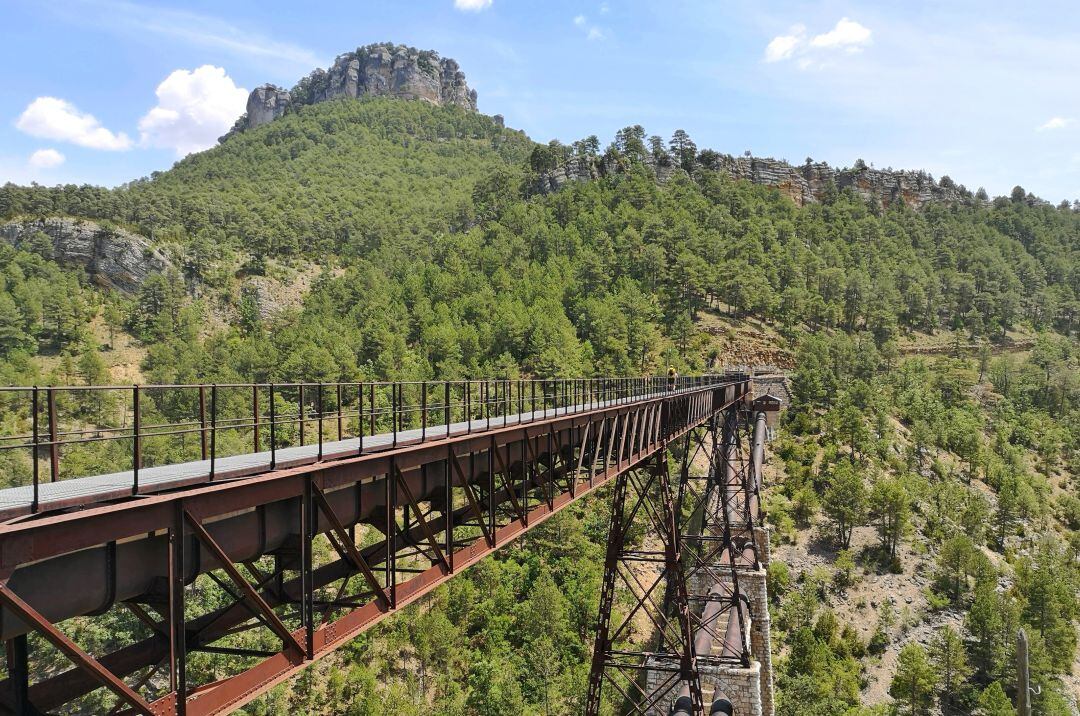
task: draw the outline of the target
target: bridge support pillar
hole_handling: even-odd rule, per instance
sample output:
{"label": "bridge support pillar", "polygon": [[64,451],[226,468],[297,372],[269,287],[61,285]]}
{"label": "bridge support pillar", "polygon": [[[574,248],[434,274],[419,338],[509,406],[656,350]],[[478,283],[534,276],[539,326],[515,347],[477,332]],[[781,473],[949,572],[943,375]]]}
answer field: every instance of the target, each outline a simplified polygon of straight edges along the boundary
{"label": "bridge support pillar", "polygon": [[761,664],[753,660],[749,666],[713,665],[702,665],[700,670],[703,687],[712,686],[709,704],[720,698],[725,698],[732,704],[734,716],[764,716],[761,683]]}
{"label": "bridge support pillar", "polygon": [[760,667],[760,691],[761,715],[770,716],[774,713],[774,696],[773,667],[771,655],[771,622],[767,589],[766,570],[762,567],[755,570],[748,570],[740,575],[743,592],[749,600],[752,620],[750,633],[751,653]]}
{"label": "bridge support pillar", "polygon": [[[764,710],[762,682],[762,667],[759,661],[753,661],[747,666],[708,663],[704,659],[699,666],[699,677],[701,681],[706,716],[714,702],[719,699],[726,699],[732,704],[734,716],[766,716],[770,712]],[[659,695],[655,704],[644,712],[646,716],[670,716],[672,707],[679,694],[679,684],[670,685],[662,695],[657,694],[669,680],[667,676],[668,664],[656,657],[651,657],[646,661],[647,675],[647,692]]]}
{"label": "bridge support pillar", "polygon": [[771,560],[771,551],[770,542],[771,532],[770,528],[762,524],[754,526],[753,533],[753,537],[759,561],[764,568],[767,568]]}

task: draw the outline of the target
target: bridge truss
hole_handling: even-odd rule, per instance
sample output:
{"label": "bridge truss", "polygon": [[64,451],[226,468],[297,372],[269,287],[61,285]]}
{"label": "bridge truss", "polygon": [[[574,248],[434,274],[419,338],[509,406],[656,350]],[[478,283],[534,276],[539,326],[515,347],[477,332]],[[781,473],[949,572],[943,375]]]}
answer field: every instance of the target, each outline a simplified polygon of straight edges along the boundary
{"label": "bridge truss", "polygon": [[[657,453],[640,467],[617,475],[613,491],[609,537],[586,709],[587,716],[601,714],[603,694],[616,705],[616,713],[640,715],[721,713],[706,707],[702,669],[750,667],[752,657],[749,603],[740,586],[740,574],[762,567],[754,534],[759,513],[761,453],[750,452],[752,422],[760,440],[765,424],[745,403],[735,403],[685,431],[674,446],[679,457],[677,474],[671,480],[666,450]],[[730,703],[720,679],[712,679],[711,708]],[[621,607],[616,606],[617,594],[623,595]]]}
{"label": "bridge truss", "polygon": [[[92,697],[111,714],[218,714],[233,711],[311,664],[585,495],[614,480],[616,499],[692,489],[686,479],[674,486],[668,475],[666,452],[672,443],[699,444],[698,429],[750,398],[751,382],[745,375],[682,379],[674,387],[655,379],[624,380],[615,385],[574,381],[544,386],[539,410],[534,389],[505,385],[494,416],[485,403],[482,426],[467,412],[465,429],[451,419],[450,386],[443,386],[445,406],[428,407],[425,384],[422,431],[400,431],[397,416],[392,439],[371,439],[346,454],[323,449],[323,385],[318,386],[318,452],[308,461],[275,460],[257,474],[215,474],[212,451],[209,476],[140,492],[138,478],[139,443],[155,436],[140,435],[138,418],[128,434],[136,449],[135,490],[112,488],[107,501],[64,502],[61,510],[42,510],[38,482],[38,457],[51,458],[53,476],[57,475],[55,414],[50,414],[47,439],[39,437],[37,388],[34,392],[34,503],[0,526],[0,634],[6,645],[8,676],[0,685],[0,711],[19,715],[78,709]],[[70,617],[102,617],[126,609],[139,620],[128,644],[107,653],[91,655],[71,634]],[[659,536],[680,534],[681,511],[668,499],[654,516]],[[668,540],[662,549],[665,570],[686,569],[679,542]],[[272,405],[260,428],[257,386],[254,437],[280,423]],[[678,615],[678,635],[684,645],[693,627],[685,607]],[[389,408],[395,416],[406,411],[396,387]],[[426,416],[446,410],[441,432]],[[196,430],[207,453],[206,420]],[[638,500],[639,508],[653,512],[652,497]],[[304,400],[301,396],[300,428],[303,441]],[[340,397],[337,430],[342,434]]]}

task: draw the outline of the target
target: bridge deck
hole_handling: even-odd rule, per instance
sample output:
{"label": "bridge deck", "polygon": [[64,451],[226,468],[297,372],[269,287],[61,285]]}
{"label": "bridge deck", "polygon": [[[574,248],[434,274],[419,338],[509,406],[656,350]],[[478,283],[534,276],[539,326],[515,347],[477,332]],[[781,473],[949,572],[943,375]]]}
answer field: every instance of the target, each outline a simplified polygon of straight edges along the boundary
{"label": "bridge deck", "polygon": [[[40,483],[38,511],[42,512],[133,497],[134,470],[116,472]],[[605,400],[496,417],[454,422],[449,427],[449,437],[536,421],[567,414],[580,413],[612,406],[645,401],[673,393],[690,392],[692,387],[675,391],[655,392],[629,398]],[[140,468],[138,478],[140,495],[176,489],[211,482],[211,460],[194,461]],[[280,469],[355,456],[361,451],[361,438],[322,442],[321,446],[317,443],[276,449],[273,467]],[[271,470],[272,453],[267,451],[217,457],[214,461],[214,481],[230,480],[260,474]],[[442,424],[362,437],[363,452],[376,452],[394,447],[447,437],[447,427]],[[0,521],[31,513],[33,502],[33,485],[0,489]]]}

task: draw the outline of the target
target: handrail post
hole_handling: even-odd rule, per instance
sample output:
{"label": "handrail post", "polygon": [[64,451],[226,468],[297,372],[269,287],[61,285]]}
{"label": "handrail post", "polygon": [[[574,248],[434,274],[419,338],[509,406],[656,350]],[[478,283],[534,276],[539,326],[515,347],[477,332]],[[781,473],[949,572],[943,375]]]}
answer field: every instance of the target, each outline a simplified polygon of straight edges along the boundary
{"label": "handrail post", "polygon": [[343,440],[343,434],[342,393],[342,385],[339,381],[336,385],[337,417],[337,428],[338,440],[339,442]]}
{"label": "handrail post", "polygon": [[377,434],[376,418],[375,413],[375,383],[373,380],[369,385],[369,405],[370,427],[370,435],[373,436]]}
{"label": "handrail post", "polygon": [[133,494],[137,495],[139,490],[139,472],[141,461],[140,400],[140,392],[139,387],[136,383],[133,388]]}
{"label": "handrail post", "polygon": [[299,418],[299,442],[300,446],[303,446],[305,442],[305,416],[304,393],[304,384],[302,382],[298,384]]}
{"label": "handrail post", "polygon": [[257,453],[260,451],[260,422],[258,392],[258,384],[252,384],[253,429],[253,434],[254,452]]}
{"label": "handrail post", "polygon": [[421,384],[421,442],[426,442],[427,417],[427,382],[425,379]]}
{"label": "handrail post", "polygon": [[36,384],[32,390],[32,436],[33,440],[32,455],[32,465],[33,495],[31,507],[31,512],[35,514],[38,510],[39,500],[39,473],[40,469],[39,462],[38,446],[39,440],[39,389]]}
{"label": "handrail post", "polygon": [[270,470],[276,469],[276,429],[277,423],[276,416],[275,393],[275,387],[274,383],[269,383],[269,409],[270,431],[270,449],[271,455]]}
{"label": "handrail post", "polygon": [[452,414],[450,402],[451,394],[450,381],[444,381],[444,418],[446,427],[445,434],[447,438],[450,436],[450,429],[452,418]]}
{"label": "handrail post", "polygon": [[471,387],[472,381],[467,379],[465,380],[465,416],[467,427],[467,434],[471,434],[472,430],[471,398]]}
{"label": "handrail post", "polygon": [[363,454],[364,442],[364,426],[365,422],[364,411],[364,400],[363,381],[357,383],[358,398],[357,396],[358,438],[359,443],[358,450],[358,454]]}
{"label": "handrail post", "polygon": [[322,462],[323,456],[323,438],[324,416],[324,402],[323,391],[324,385],[320,380],[317,385],[318,392],[316,400],[318,439],[318,447],[317,460]]}
{"label": "handrail post", "polygon": [[211,385],[211,411],[210,458],[210,470],[209,478],[212,482],[215,478],[216,460],[216,441],[217,419],[217,383]]}
{"label": "handrail post", "polygon": [[200,437],[201,459],[206,460],[208,456],[207,452],[206,417],[206,404],[205,385],[199,385],[199,392]]}
{"label": "handrail post", "polygon": [[391,411],[392,447],[397,447],[398,431],[398,411],[399,389],[399,383],[395,381],[391,385]]}
{"label": "handrail post", "polygon": [[50,482],[56,482],[59,478],[59,454],[57,420],[57,415],[55,397],[55,387],[49,386],[46,390],[47,410],[48,414],[49,426],[50,460]]}

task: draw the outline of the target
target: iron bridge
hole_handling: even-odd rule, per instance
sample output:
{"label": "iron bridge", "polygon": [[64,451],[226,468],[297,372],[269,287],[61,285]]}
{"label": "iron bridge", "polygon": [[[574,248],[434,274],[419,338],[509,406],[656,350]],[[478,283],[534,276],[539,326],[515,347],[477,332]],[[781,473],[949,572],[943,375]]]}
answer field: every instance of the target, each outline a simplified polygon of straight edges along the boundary
{"label": "iron bridge", "polygon": [[[0,428],[0,453],[15,485],[0,492],[0,637],[6,646],[7,677],[0,686],[0,713],[80,712],[92,691],[115,714],[220,714],[236,710],[584,496],[613,480],[644,470],[671,492],[664,457],[670,444],[748,403],[753,389],[749,375],[728,373],[703,377],[429,382],[4,388],[0,400],[15,420]],[[69,635],[72,617],[95,618],[122,609],[135,616],[131,642],[93,656]],[[86,475],[88,464],[110,464],[113,472]],[[627,501],[625,479],[619,485],[619,501]],[[217,599],[192,599],[194,589]],[[685,622],[683,640],[694,638]]]}

